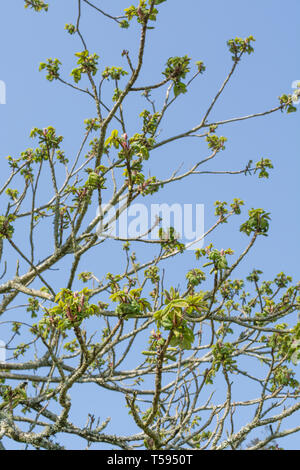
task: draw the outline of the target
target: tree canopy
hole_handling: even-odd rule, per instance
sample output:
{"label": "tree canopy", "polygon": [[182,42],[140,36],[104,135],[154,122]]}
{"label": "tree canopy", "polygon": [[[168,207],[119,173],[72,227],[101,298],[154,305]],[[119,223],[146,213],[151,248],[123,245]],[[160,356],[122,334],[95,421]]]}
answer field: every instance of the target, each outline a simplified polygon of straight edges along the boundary
{"label": "tree canopy", "polygon": [[[227,119],[212,120],[211,115],[242,61],[254,52],[255,37],[228,39],[227,48],[233,64],[196,125],[175,135],[168,135],[168,120],[174,104],[192,92],[192,84],[207,72],[205,63],[185,55],[166,58],[164,68],[154,84],[143,84],[143,64],[146,47],[151,47],[151,38],[160,10],[174,8],[167,0],[141,0],[115,16],[101,9],[95,1],[80,0],[70,2],[70,11],[76,18],[73,24],[65,24],[65,31],[81,44],[75,55],[75,67],[66,71],[62,58],[41,58],[39,69],[52,86],[64,86],[92,101],[93,117],[82,116],[82,137],[74,135],[78,148],[75,154],[64,151],[64,138],[53,125],[44,128],[34,127],[29,134],[33,144],[18,156],[7,156],[8,176],[1,174],[0,255],[1,265],[0,302],[1,328],[6,330],[6,358],[0,364],[0,447],[18,446],[49,450],[73,447],[62,442],[62,436],[80,439],[87,448],[170,450],[193,449],[276,449],[280,438],[299,432],[300,425],[289,424],[289,419],[300,410],[300,384],[297,379],[297,366],[300,357],[299,284],[283,272],[266,281],[260,269],[252,269],[244,279],[239,278],[238,269],[248,258],[257,240],[268,235],[271,214],[259,206],[243,212],[243,199],[215,202],[215,222],[193,242],[185,243],[172,225],[165,227],[163,218],[157,217],[144,234],[130,236],[117,231],[116,224],[128,209],[138,202],[142,205],[168,185],[179,185],[183,180],[201,175],[231,174],[267,179],[273,166],[270,157],[243,163],[241,169],[220,171],[207,168],[226,148],[225,125],[259,118],[266,119],[276,113],[294,113],[299,92],[281,95],[267,110]],[[132,29],[138,25],[137,55],[120,46],[120,65],[105,65],[101,59],[101,47],[89,49],[81,21],[85,9],[92,9],[100,22],[111,22],[111,28]],[[207,146],[203,154],[194,156],[189,170],[175,169],[167,146],[193,137]],[[210,235],[240,217],[240,235],[245,245],[243,250],[212,245]],[[178,284],[170,285],[167,278],[175,257],[184,257],[191,246],[204,242],[203,246],[194,250],[194,261],[189,270],[176,273]],[[164,147],[170,170],[168,177],[151,173],[151,162],[156,150]],[[110,421],[110,412],[117,401],[127,411],[128,433],[118,433],[118,422]],[[112,273],[109,264],[102,265],[101,250],[118,250],[120,270]],[[46,15],[52,4],[40,0],[25,0],[25,8]],[[99,259],[99,268],[82,272],[80,264],[90,253]],[[76,419],[83,398],[93,387],[92,399],[84,402],[89,409],[84,420]],[[131,99],[143,95],[144,107],[137,112]],[[139,259],[135,247],[144,245],[147,259]],[[258,437],[260,429],[267,429],[266,435]],[[95,405],[104,401],[99,414]]]}

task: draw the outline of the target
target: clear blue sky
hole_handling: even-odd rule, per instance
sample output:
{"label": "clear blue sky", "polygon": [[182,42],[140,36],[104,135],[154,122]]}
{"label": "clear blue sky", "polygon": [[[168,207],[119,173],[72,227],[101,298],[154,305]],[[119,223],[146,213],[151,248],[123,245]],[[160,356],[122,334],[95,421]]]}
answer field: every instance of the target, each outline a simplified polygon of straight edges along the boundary
{"label": "clear blue sky", "polygon": [[[299,56],[300,4],[298,0],[271,0],[244,2],[233,0],[208,2],[197,0],[169,0],[159,7],[160,13],[155,29],[149,33],[144,64],[139,85],[148,85],[160,81],[166,60],[171,56],[189,55],[193,63],[202,59],[206,66],[206,73],[195,81],[186,95],[182,95],[170,110],[162,125],[162,139],[188,129],[199,123],[209,103],[226,76],[232,63],[225,41],[231,38],[253,35],[255,39],[255,53],[244,58],[230,84],[215,108],[210,119],[214,121],[265,111],[277,105],[279,95],[292,92],[291,83],[300,78]],[[220,127],[217,133],[228,137],[226,148],[212,165],[206,165],[208,170],[241,170],[250,159],[257,161],[263,157],[272,159],[274,167],[269,180],[261,180],[256,176],[194,176],[168,187],[153,198],[153,202],[201,203],[205,205],[205,225],[206,229],[214,222],[213,204],[216,199],[231,202],[235,196],[245,200],[244,214],[214,233],[204,244],[213,242],[217,248],[232,248],[238,252],[244,248],[248,240],[237,230],[246,217],[246,210],[252,207],[262,207],[271,213],[272,219],[269,236],[261,238],[240,270],[241,275],[247,274],[254,267],[264,271],[266,280],[283,271],[293,276],[295,282],[299,279],[299,242],[300,236],[299,199],[299,129],[300,115],[296,113],[288,115],[279,112],[270,116]],[[64,148],[69,160],[77,149],[82,135],[82,121],[95,115],[90,99],[57,83],[49,83],[38,70],[39,63],[49,57],[61,59],[66,78],[75,64],[74,53],[82,49],[77,39],[64,32],[64,24],[76,22],[76,0],[49,0],[49,14],[38,14],[23,8],[23,0],[1,2],[1,60],[0,77],[7,85],[7,105],[0,105],[0,166],[2,175],[8,170],[4,156],[11,155],[17,157],[23,150],[35,144],[29,139],[30,130],[36,126],[41,128],[52,125],[65,137]],[[84,6],[81,30],[86,37],[90,52],[96,52],[100,57],[101,66],[126,66],[120,52],[126,48],[134,58],[137,50],[138,28],[123,30],[106,18],[99,16]],[[165,178],[183,162],[183,168],[189,168],[199,157],[207,155],[206,147],[195,139],[183,139],[155,151],[151,161],[151,173]],[[106,271],[117,272],[119,259],[112,250],[95,254],[80,265],[80,270],[95,270],[101,278]],[[188,269],[195,264],[193,252],[189,252],[172,262],[172,269],[168,275],[168,282],[180,283]],[[139,94],[125,111],[131,133],[135,131],[136,115],[146,107],[145,101]],[[95,4],[115,15],[131,4],[123,0],[94,0]],[[142,256],[149,251],[138,249]],[[109,88],[105,97],[109,103]]]}

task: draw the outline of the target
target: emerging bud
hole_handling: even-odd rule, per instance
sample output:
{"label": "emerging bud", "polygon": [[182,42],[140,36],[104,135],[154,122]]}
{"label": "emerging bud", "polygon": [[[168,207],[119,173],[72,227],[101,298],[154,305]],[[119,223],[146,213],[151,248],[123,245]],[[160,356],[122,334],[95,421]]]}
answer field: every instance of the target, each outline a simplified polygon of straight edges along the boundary
{"label": "emerging bud", "polygon": [[137,10],[137,13],[141,21],[142,19],[142,22],[144,18],[144,14],[140,6],[139,6]]}

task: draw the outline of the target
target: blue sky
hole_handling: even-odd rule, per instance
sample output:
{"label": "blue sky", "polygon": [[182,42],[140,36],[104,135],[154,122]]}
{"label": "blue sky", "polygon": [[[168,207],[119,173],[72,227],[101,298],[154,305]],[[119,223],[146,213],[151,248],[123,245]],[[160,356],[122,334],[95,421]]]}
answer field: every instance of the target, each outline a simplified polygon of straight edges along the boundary
{"label": "blue sky", "polygon": [[[299,29],[300,5],[298,0],[271,0],[244,2],[233,0],[208,2],[195,0],[169,0],[160,6],[160,13],[154,30],[149,32],[143,69],[137,85],[148,85],[162,80],[161,73],[169,56],[186,55],[192,58],[192,64],[202,59],[206,67],[205,73],[193,83],[188,93],[181,96],[169,111],[161,126],[163,139],[189,129],[199,123],[211,100],[233,65],[225,42],[231,38],[253,35],[256,40],[254,55],[244,57],[233,78],[210,116],[212,122],[264,111],[276,107],[279,95],[292,92],[291,83],[300,78],[299,55]],[[267,280],[281,271],[291,274],[296,282],[299,278],[299,178],[300,170],[299,147],[299,113],[287,115],[279,112],[269,116],[221,126],[217,134],[227,136],[226,150],[219,155],[214,163],[203,168],[209,170],[242,170],[250,159],[255,162],[263,158],[270,158],[275,166],[268,180],[242,175],[199,175],[166,187],[160,194],[153,197],[153,202],[205,204],[205,229],[214,222],[213,205],[215,200],[230,201],[237,196],[245,201],[244,213],[216,231],[204,244],[213,242],[217,248],[232,248],[238,252],[244,248],[249,240],[239,232],[239,225],[245,220],[248,209],[262,207],[272,215],[269,237],[261,237],[240,270],[240,275],[245,275],[255,267],[263,271]],[[93,117],[95,113],[90,99],[58,83],[49,83],[38,70],[39,63],[50,57],[61,59],[66,78],[75,66],[74,53],[82,50],[78,40],[64,32],[64,24],[76,22],[76,0],[49,0],[49,14],[40,14],[24,9],[22,0],[1,3],[1,58],[0,79],[7,84],[7,104],[0,106],[0,166],[2,175],[8,170],[4,156],[11,155],[16,157],[25,149],[34,145],[29,136],[31,128],[53,125],[64,138],[64,148],[69,160],[77,149],[83,134],[82,125],[85,118]],[[96,15],[93,10],[84,7],[81,27],[91,52],[96,52],[100,57],[100,66],[127,66],[121,55],[123,49],[129,50],[132,57],[136,57],[138,28],[123,30],[106,18]],[[151,160],[151,173],[165,178],[181,164],[187,169],[200,157],[208,155],[206,146],[192,138],[174,142],[153,152]],[[81,270],[95,270],[101,278],[107,270],[117,273],[119,261],[114,245],[110,244],[110,250],[95,252],[80,265]],[[173,261],[172,268],[168,273],[168,283],[183,282],[183,273],[196,264],[192,251]],[[136,132],[137,116],[146,106],[146,101],[139,94],[124,107],[130,133]],[[131,4],[123,0],[95,0],[95,4],[115,15]],[[137,252],[148,258],[149,249],[138,247]],[[103,98],[109,103],[111,89],[108,85]],[[163,100],[159,93],[156,98],[157,106]],[[39,198],[47,198],[47,187]],[[58,275],[61,283],[64,278],[61,271]],[[43,241],[42,250],[47,248]]]}

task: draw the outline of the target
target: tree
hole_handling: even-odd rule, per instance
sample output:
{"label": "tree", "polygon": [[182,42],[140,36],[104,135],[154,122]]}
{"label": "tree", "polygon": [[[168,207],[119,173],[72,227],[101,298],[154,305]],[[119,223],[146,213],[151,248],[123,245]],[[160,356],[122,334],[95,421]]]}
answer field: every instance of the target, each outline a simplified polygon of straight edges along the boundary
{"label": "tree", "polygon": [[[187,247],[180,239],[174,227],[159,228],[157,238],[127,237],[112,233],[111,227],[135,201],[149,198],[163,187],[194,175],[208,173],[200,168],[225,149],[226,138],[219,134],[219,128],[230,122],[242,121],[279,112],[294,113],[296,95],[282,94],[277,105],[265,111],[228,120],[210,121],[211,112],[245,55],[253,54],[254,37],[230,39],[227,43],[233,66],[199,123],[189,130],[165,139],[160,138],[160,127],[171,105],[189,90],[191,83],[206,71],[202,60],[193,65],[188,55],[168,58],[160,80],[153,85],[139,85],[145,48],[161,7],[172,9],[164,0],[140,0],[138,5],[126,8],[121,16],[112,16],[88,0],[77,0],[77,24],[66,24],[66,32],[80,39],[81,49],[75,54],[77,62],[69,82],[61,71],[62,62],[57,58],[47,60],[39,65],[49,81],[65,85],[93,100],[95,116],[84,121],[84,134],[76,156],[69,160],[63,150],[63,140],[54,127],[34,128],[30,135],[37,147],[25,150],[19,158],[8,157],[10,175],[0,189],[3,210],[0,219],[0,258],[9,253],[2,276],[0,313],[10,315],[4,325],[12,331],[7,350],[13,349],[13,357],[0,365],[1,390],[0,437],[36,448],[61,449],[60,436],[67,434],[81,438],[87,446],[108,444],[120,449],[204,449],[273,448],[280,438],[299,431],[300,426],[285,427],[285,421],[300,409],[300,388],[295,369],[299,359],[300,323],[284,323],[286,316],[300,310],[299,284],[293,284],[291,277],[282,272],[271,281],[263,281],[261,270],[255,269],[243,280],[234,276],[259,237],[268,236],[270,214],[261,208],[250,208],[247,220],[240,225],[241,235],[250,239],[241,253],[235,254],[231,248],[218,248],[210,244],[195,251],[197,264],[187,272],[180,287],[166,287],[165,273],[160,267],[163,261],[170,259],[167,269],[171,269],[173,257],[184,256]],[[92,8],[102,21],[112,20],[113,27],[130,28],[135,21],[140,27],[139,50],[136,58],[126,49],[121,54],[126,66],[100,66],[98,54],[89,50],[80,23],[83,8]],[[96,414],[92,402],[86,423],[78,427],[72,420],[74,388],[81,394],[88,385],[97,385],[100,400],[104,389],[109,391],[112,403],[116,396],[128,409],[128,423],[138,431],[124,435],[108,432],[109,412],[102,422]],[[169,178],[147,175],[154,150],[190,136],[207,141],[208,152],[186,172],[174,171]],[[97,271],[80,272],[79,263],[93,248],[104,249],[110,238],[120,250],[120,260],[126,258],[125,269],[112,275],[107,265],[105,279],[100,280]],[[200,239],[242,213],[243,200],[235,199],[231,202],[215,201],[216,221]],[[140,122],[133,134],[129,134],[124,117],[125,106],[130,96],[138,93],[144,96],[147,108],[139,114]],[[272,163],[267,157],[257,162],[249,161],[241,170],[226,172],[268,178]],[[235,397],[234,386],[242,379],[250,383],[254,394],[252,398]],[[153,248],[150,260],[141,263],[131,247],[140,244]],[[25,7],[42,12],[48,12],[48,4],[41,0],[25,0]],[[111,107],[104,102],[103,91],[110,83],[114,87]],[[52,272],[60,262],[63,267],[64,284],[58,284]],[[53,192],[47,202],[40,202],[41,184]],[[163,90],[165,96],[159,108],[151,95]],[[214,401],[211,384],[221,389],[221,400]],[[39,243],[45,230],[53,237],[51,243]],[[256,433],[263,427],[269,430],[266,437],[258,438]],[[147,232],[152,233],[162,220],[157,219]],[[29,245],[24,242],[24,226],[28,228]],[[238,415],[244,413],[246,423],[239,425]]]}

